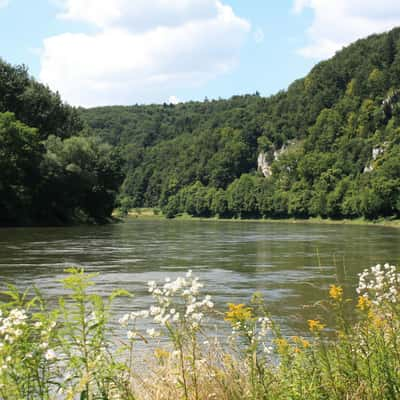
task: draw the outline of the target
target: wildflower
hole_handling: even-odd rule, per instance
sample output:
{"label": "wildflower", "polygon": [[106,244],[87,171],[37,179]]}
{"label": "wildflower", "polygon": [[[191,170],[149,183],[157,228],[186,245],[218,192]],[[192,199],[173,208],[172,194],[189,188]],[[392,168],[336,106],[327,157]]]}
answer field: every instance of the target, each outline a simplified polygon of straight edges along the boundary
{"label": "wildflower", "polygon": [[268,346],[264,344],[262,344],[263,346],[263,352],[266,354],[271,354],[273,350],[272,346]]}
{"label": "wildflower", "polygon": [[146,330],[147,334],[151,337],[154,338],[160,335],[160,333],[153,328],[150,328]]}
{"label": "wildflower", "polygon": [[251,319],[252,317],[252,312],[250,308],[245,306],[244,304],[237,304],[229,303],[228,306],[229,310],[225,314],[225,321],[229,322],[233,325],[239,322],[240,323],[245,322]]}
{"label": "wildflower", "polygon": [[359,296],[358,301],[357,308],[358,308],[362,311],[368,310],[369,309],[371,305],[371,301],[365,296]]}
{"label": "wildflower", "polygon": [[164,349],[160,348],[156,348],[154,351],[155,357],[159,360],[168,359],[170,355],[170,353]]}
{"label": "wildflower", "polygon": [[286,339],[282,338],[279,338],[275,340],[275,342],[277,346],[278,352],[282,354],[287,352],[289,347],[289,344]]}
{"label": "wildflower", "polygon": [[310,342],[305,339],[302,338],[301,341],[301,343],[304,348],[308,348],[310,346]]}
{"label": "wildflower", "polygon": [[324,323],[323,325],[319,320],[308,320],[308,324],[310,332],[314,333],[318,333],[324,329],[325,327]]}
{"label": "wildflower", "polygon": [[179,321],[180,313],[178,312],[179,313],[175,313],[173,316],[172,320],[173,322],[177,322]]}
{"label": "wildflower", "polygon": [[126,326],[128,323],[130,316],[129,314],[125,314],[124,316],[119,319],[119,324],[122,326]]}
{"label": "wildflower", "polygon": [[329,291],[329,297],[334,300],[340,302],[342,299],[343,293],[343,289],[339,286],[335,285],[331,285]]}
{"label": "wildflower", "polygon": [[310,342],[305,339],[301,337],[295,336],[293,336],[292,339],[294,343],[304,348],[306,348],[310,346]]}
{"label": "wildflower", "polygon": [[44,356],[46,360],[51,361],[51,360],[55,360],[57,357],[56,358],[56,354],[53,349],[48,349],[45,354]]}
{"label": "wildflower", "polygon": [[151,306],[150,309],[150,314],[151,316],[155,316],[159,314],[161,314],[162,311],[160,307],[155,306]]}
{"label": "wildflower", "polygon": [[130,329],[127,333],[127,337],[129,340],[133,340],[137,335],[137,333],[131,330]]}

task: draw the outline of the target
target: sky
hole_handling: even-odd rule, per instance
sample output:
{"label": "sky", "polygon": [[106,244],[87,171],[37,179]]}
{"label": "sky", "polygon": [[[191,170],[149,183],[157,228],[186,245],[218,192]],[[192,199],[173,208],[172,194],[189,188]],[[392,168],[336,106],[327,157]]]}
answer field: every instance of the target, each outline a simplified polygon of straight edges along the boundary
{"label": "sky", "polygon": [[288,87],[293,81],[306,75],[315,64],[334,55],[338,50],[359,38],[400,26],[400,0],[123,0],[0,0],[0,58],[12,64],[25,64],[33,76],[53,89],[59,91],[63,99],[72,105],[89,107],[101,105],[167,103],[195,100],[226,98],[239,94],[258,93],[268,96]]}

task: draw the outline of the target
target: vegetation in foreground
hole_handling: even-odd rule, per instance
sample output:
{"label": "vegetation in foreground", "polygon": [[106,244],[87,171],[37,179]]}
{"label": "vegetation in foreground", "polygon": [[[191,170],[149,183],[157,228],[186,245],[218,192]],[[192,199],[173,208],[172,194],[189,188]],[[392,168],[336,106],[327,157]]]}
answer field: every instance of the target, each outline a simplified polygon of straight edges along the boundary
{"label": "vegetation in foreground", "polygon": [[[0,335],[0,397],[5,400],[62,399],[186,400],[333,399],[398,399],[400,395],[400,356],[398,343],[400,331],[399,302],[400,275],[393,265],[374,266],[360,274],[357,301],[346,299],[341,286],[331,285],[327,299],[320,304],[328,317],[324,320],[320,317],[308,321],[309,337],[283,337],[270,315],[260,295],[255,294],[249,304],[229,304],[225,312],[216,311],[211,296],[201,294],[203,286],[191,272],[172,281],[166,278],[164,283],[148,282],[148,289],[154,301],[149,309],[132,311],[119,319],[125,337],[115,337],[108,324],[113,300],[118,296],[129,296],[125,291],[116,291],[106,300],[94,293],[92,276],[73,268],[63,282],[68,294],[60,298],[58,308],[50,310],[39,293],[32,299],[26,293],[20,294],[10,285],[5,293],[9,300],[1,304]],[[232,329],[227,341],[216,340],[205,328],[209,314],[221,317]]]}

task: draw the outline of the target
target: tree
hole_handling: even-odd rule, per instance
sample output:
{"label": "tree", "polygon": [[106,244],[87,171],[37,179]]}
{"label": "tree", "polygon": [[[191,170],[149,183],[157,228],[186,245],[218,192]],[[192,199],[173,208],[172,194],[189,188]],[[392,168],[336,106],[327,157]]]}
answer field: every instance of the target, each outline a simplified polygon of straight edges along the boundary
{"label": "tree", "polygon": [[0,113],[0,222],[7,223],[18,222],[31,217],[30,212],[30,206],[40,177],[39,172],[39,165],[43,155],[43,146],[41,145],[39,135],[36,129],[31,128],[16,120],[14,113]]}

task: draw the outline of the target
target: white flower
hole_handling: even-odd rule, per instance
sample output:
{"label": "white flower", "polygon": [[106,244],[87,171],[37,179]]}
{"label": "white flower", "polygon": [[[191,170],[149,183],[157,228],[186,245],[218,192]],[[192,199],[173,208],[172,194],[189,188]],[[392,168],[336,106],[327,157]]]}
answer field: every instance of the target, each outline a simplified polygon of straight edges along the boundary
{"label": "white flower", "polygon": [[149,281],[148,284],[148,291],[151,293],[156,289],[157,285],[155,281]]}
{"label": "white flower", "polygon": [[153,338],[154,338],[160,335],[160,333],[153,328],[148,328],[146,331],[149,336]]}
{"label": "white flower", "polygon": [[57,357],[56,358],[56,354],[53,349],[48,349],[45,354],[45,356],[44,356],[46,360],[50,361],[56,359]]}
{"label": "white flower", "polygon": [[122,326],[126,326],[128,323],[130,316],[129,314],[128,314],[123,315],[119,320],[119,324]]}
{"label": "white flower", "polygon": [[127,338],[130,340],[134,339],[137,335],[137,333],[131,330],[130,329],[127,333]]}
{"label": "white flower", "polygon": [[155,315],[161,314],[161,308],[156,306],[151,306],[150,309],[150,315],[153,316],[157,316]]}
{"label": "white flower", "polygon": [[178,322],[179,320],[180,315],[179,312],[177,313],[175,313],[172,318],[173,322]]}

